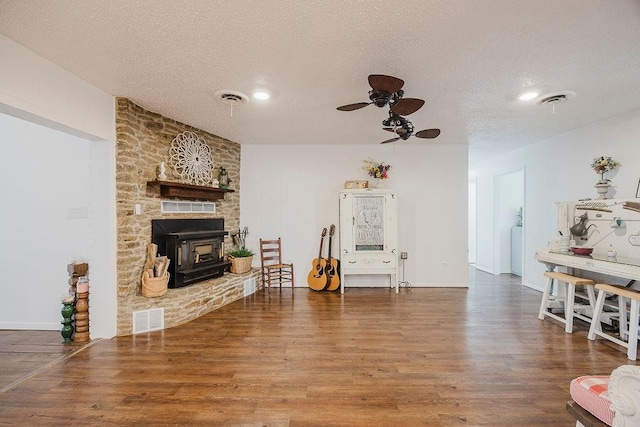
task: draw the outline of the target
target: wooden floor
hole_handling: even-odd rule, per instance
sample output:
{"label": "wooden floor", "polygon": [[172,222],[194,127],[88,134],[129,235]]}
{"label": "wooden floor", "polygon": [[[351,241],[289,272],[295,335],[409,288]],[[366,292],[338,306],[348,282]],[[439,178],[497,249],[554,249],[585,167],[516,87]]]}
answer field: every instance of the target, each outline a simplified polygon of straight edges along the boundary
{"label": "wooden floor", "polygon": [[382,288],[348,289],[344,295],[299,289],[272,290],[270,297],[260,292],[182,326],[158,332],[97,341],[86,347],[59,345],[60,335],[52,334],[41,352],[9,342],[18,332],[0,334],[0,362],[27,379],[21,381],[3,370],[0,397],[0,424],[43,425],[66,424],[105,425],[342,426],[574,426],[565,410],[570,379],[583,374],[606,374],[627,361],[625,353],[611,344],[587,341],[585,325],[569,336],[560,325],[536,319],[541,293],[521,287],[517,276],[492,276],[472,269],[470,289],[415,288],[410,292],[402,288],[400,295]]}

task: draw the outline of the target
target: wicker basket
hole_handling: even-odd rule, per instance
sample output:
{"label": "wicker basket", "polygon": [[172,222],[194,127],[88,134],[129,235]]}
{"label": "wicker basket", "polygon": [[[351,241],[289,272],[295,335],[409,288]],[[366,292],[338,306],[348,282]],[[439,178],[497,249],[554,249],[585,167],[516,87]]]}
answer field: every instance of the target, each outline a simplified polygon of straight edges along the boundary
{"label": "wicker basket", "polygon": [[229,258],[232,264],[230,268],[231,273],[237,274],[249,272],[251,269],[251,267],[253,256],[237,258],[229,256]]}
{"label": "wicker basket", "polygon": [[169,273],[166,273],[166,275],[161,277],[150,277],[148,272],[144,271],[142,278],[142,296],[147,297],[158,297],[163,295],[167,293],[168,289]]}

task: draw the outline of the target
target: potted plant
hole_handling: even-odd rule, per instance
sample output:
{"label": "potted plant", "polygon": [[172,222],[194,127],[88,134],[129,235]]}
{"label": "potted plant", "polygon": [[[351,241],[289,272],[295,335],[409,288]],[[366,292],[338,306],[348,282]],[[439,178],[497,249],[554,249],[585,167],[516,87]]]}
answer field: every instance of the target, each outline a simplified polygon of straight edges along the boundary
{"label": "potted plant", "polygon": [[233,250],[227,252],[227,256],[232,264],[230,269],[231,273],[239,274],[240,273],[245,273],[251,270],[252,259],[254,254],[252,251],[246,248],[241,248]]}

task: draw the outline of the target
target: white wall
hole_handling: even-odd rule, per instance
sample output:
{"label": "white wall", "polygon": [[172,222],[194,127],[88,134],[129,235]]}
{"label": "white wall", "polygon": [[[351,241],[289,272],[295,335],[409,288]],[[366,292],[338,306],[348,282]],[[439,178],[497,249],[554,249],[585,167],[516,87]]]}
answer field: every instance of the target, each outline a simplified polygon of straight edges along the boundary
{"label": "white wall", "polygon": [[113,97],[101,91],[79,78],[21,46],[0,33],[0,57],[2,61],[0,67],[0,111],[90,140],[114,141],[114,121],[109,121],[114,115]]}
{"label": "white wall", "polygon": [[546,268],[534,259],[536,248],[542,247],[557,236],[557,201],[567,201],[598,197],[594,187],[599,177],[589,167],[594,158],[600,156],[610,156],[622,163],[621,167],[606,176],[612,180],[615,191],[610,191],[610,197],[623,198],[634,198],[640,174],[635,161],[640,158],[640,110],[636,110],[514,151],[474,166],[477,177],[478,247],[478,267],[492,272],[495,239],[493,218],[494,214],[494,182],[497,176],[525,169],[525,210],[523,284],[540,290],[544,283],[542,274]]}
{"label": "white wall", "polygon": [[[444,145],[408,142],[385,146],[375,145],[311,146],[243,145],[241,160],[241,225],[249,227],[248,247],[258,249],[258,238],[283,238],[284,257],[295,264],[296,286],[307,286],[306,277],[317,254],[321,230],[333,223],[338,226],[338,195],[346,180],[369,178],[361,168],[363,159],[369,157],[392,164],[387,187],[397,191],[399,199],[399,248],[410,255],[405,265],[405,278],[414,286],[467,286],[467,145]],[[333,244],[334,254],[338,254],[338,239]],[[254,260],[254,266],[259,266],[259,260]]]}
{"label": "white wall", "polygon": [[476,176],[476,269],[494,274],[495,245],[494,224],[494,177],[491,173],[484,176]]}
{"label": "white wall", "polygon": [[468,262],[475,265],[477,256],[476,249],[477,242],[476,241],[476,220],[477,216],[476,209],[476,189],[475,176],[474,181],[469,183],[468,194]]}
{"label": "white wall", "polygon": [[[93,338],[114,336],[116,332],[117,300],[116,262],[115,177],[115,113],[113,97],[103,92],[5,37],[0,34],[0,111],[15,118],[3,117],[0,143],[3,151],[2,183],[2,224],[20,240],[11,242],[18,248],[18,254],[11,254],[11,246],[5,243],[0,251],[2,275],[12,280],[3,280],[2,291],[11,295],[10,304],[0,312],[0,327],[60,329],[60,294],[68,289],[66,267],[73,257],[84,256],[90,263],[91,294],[90,299],[90,331]],[[89,218],[81,220],[67,220],[67,208],[87,207]],[[52,248],[53,242],[42,243],[42,236],[59,241],[59,246]],[[67,238],[60,239],[61,233],[70,233]],[[26,204],[25,212],[15,211]],[[25,123],[15,116],[34,123]]]}

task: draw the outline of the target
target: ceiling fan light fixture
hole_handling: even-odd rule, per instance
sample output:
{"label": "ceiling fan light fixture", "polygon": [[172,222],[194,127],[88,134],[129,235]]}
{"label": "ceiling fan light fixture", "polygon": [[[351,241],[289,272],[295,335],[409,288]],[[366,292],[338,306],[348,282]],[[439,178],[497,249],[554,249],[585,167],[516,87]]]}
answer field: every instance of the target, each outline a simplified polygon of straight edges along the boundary
{"label": "ceiling fan light fixture", "polygon": [[539,96],[539,92],[535,91],[529,91],[522,93],[518,98],[519,100],[524,101],[529,101],[534,99],[538,97]]}

